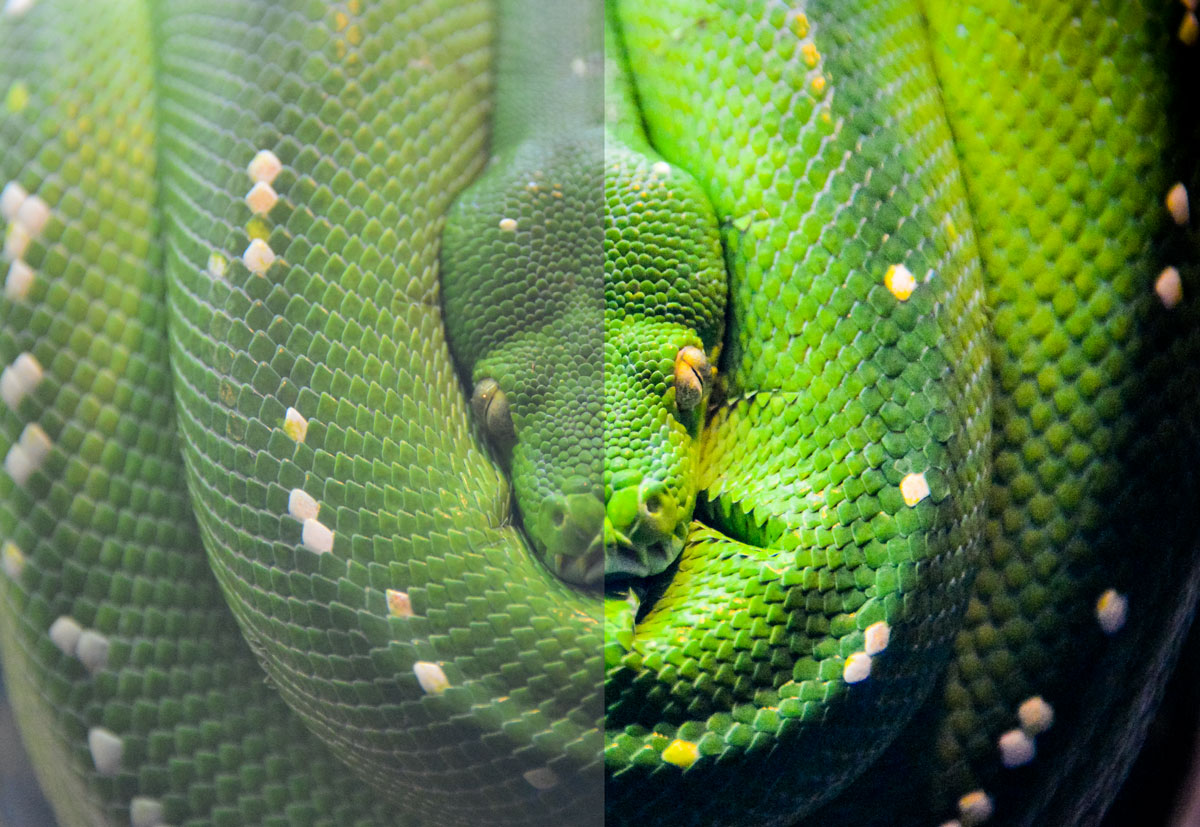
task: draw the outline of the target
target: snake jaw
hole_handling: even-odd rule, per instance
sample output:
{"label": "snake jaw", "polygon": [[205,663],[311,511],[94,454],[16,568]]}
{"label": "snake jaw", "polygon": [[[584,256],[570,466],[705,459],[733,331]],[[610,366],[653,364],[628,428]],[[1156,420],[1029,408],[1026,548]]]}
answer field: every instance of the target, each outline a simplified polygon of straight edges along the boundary
{"label": "snake jaw", "polygon": [[552,568],[557,576],[568,582],[584,586],[594,586],[602,582],[604,574],[603,542],[599,535],[583,555],[571,557],[561,554],[554,556]]}

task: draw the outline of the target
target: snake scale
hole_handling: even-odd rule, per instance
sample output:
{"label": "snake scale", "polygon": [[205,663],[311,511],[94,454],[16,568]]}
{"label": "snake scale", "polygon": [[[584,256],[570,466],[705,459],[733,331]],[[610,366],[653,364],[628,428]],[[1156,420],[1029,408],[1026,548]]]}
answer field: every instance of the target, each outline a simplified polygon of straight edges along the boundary
{"label": "snake scale", "polygon": [[0,648],[7,691],[43,787],[62,825],[632,825],[1091,824],[1101,816],[1136,751],[1195,605],[1200,312],[1189,192],[1196,189],[1196,15],[1191,3],[764,0],[156,0],[6,0],[0,15],[0,455]]}

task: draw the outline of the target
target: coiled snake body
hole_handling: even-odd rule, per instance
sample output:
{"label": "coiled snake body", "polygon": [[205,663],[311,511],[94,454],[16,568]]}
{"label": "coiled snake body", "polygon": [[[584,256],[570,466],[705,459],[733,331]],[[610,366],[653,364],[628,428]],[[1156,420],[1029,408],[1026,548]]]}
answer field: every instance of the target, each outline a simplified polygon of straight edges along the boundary
{"label": "coiled snake body", "polygon": [[760,0],[287,2],[8,0],[0,17],[0,177],[5,281],[0,306],[0,645],[8,690],[44,787],[63,825],[852,824],[1090,823],[1104,810],[1138,743],[1195,601],[1197,316],[1188,194],[1195,177],[1194,12],[1175,3],[855,3]]}

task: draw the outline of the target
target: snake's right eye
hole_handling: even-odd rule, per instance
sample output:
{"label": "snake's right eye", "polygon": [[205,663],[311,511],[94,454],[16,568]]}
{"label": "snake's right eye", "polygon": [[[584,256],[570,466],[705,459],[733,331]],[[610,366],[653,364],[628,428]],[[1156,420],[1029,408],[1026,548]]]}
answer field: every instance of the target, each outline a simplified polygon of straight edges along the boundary
{"label": "snake's right eye", "polygon": [[700,404],[712,380],[713,372],[708,359],[702,350],[693,346],[685,346],[679,350],[674,363],[674,384],[676,405],[682,411],[690,411]]}
{"label": "snake's right eye", "polygon": [[516,441],[516,435],[507,396],[494,379],[484,378],[476,384],[472,394],[471,406],[476,419],[483,425],[488,436],[498,447],[506,449],[512,446]]}

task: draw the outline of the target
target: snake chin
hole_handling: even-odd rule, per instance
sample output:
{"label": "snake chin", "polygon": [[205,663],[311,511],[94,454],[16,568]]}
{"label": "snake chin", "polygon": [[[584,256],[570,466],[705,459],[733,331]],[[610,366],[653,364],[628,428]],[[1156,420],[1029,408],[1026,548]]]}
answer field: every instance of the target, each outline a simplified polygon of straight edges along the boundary
{"label": "snake chin", "polygon": [[614,528],[613,523],[605,518],[605,580],[609,583],[628,580],[632,578],[643,579],[652,577],[661,573],[677,560],[683,549],[686,537],[687,522],[678,523],[671,534],[649,542],[639,542]]}

